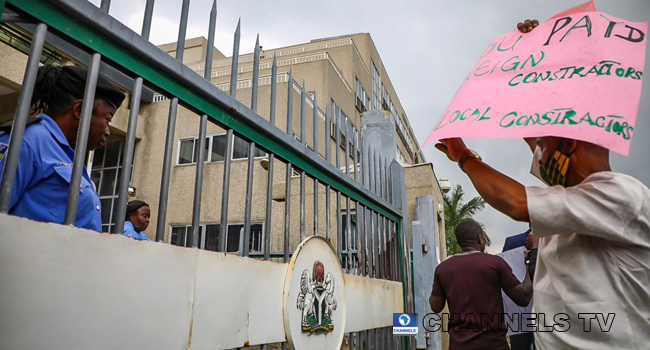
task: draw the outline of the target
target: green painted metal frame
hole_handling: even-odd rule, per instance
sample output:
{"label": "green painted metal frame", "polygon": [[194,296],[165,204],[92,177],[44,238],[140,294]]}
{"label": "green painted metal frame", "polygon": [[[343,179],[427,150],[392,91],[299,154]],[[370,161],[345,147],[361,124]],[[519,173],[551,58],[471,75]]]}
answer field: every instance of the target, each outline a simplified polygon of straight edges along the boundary
{"label": "green painted metal frame", "polygon": [[87,28],[81,23],[45,1],[33,0],[6,0],[9,5],[34,17],[91,50],[100,53],[104,57],[116,63],[170,94],[177,97],[187,105],[209,116],[223,125],[234,130],[248,139],[253,140],[260,146],[308,173],[354,200],[374,210],[392,221],[397,222],[400,218],[389,212],[346,184],[320,171],[309,163],[304,161],[301,155],[295,154],[284,148],[275,141],[265,136],[252,126],[245,124],[233,117],[225,110],[208,99],[198,95],[190,89],[153,68],[107,38]]}

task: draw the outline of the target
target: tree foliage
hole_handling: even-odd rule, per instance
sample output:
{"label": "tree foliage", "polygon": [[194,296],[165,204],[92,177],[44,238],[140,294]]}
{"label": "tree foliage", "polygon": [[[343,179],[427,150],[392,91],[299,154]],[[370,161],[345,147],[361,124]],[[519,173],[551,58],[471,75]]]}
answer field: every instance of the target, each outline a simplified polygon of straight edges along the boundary
{"label": "tree foliage", "polygon": [[[471,199],[465,203],[463,201],[465,193],[459,184],[448,194],[443,194],[444,202],[445,230],[447,251],[447,256],[451,256],[460,253],[461,249],[457,242],[454,232],[456,226],[465,220],[469,219],[473,220],[474,216],[484,209],[485,205],[485,201],[482,197],[478,196]],[[486,232],[485,237],[488,245],[490,244],[490,240]],[[482,227],[485,233],[485,227],[479,223]]]}

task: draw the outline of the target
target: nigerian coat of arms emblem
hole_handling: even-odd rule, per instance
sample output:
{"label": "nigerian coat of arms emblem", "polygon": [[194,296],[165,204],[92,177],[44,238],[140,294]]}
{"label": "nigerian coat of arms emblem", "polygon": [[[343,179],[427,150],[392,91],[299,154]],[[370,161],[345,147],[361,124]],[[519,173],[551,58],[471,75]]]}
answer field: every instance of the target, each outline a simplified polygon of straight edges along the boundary
{"label": "nigerian coat of arms emblem", "polygon": [[334,292],[335,286],[334,279],[331,273],[325,274],[324,264],[316,260],[313,265],[311,276],[307,268],[302,273],[300,284],[300,290],[297,301],[297,308],[302,311],[301,327],[303,332],[311,334],[320,334],[330,332],[334,330],[334,325],[332,319],[332,313],[337,307],[337,303],[334,297]]}

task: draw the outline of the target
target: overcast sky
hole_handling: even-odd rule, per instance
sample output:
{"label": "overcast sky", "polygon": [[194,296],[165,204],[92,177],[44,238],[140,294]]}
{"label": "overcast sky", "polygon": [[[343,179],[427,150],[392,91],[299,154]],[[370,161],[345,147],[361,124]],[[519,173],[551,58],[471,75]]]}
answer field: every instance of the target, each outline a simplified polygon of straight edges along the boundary
{"label": "overcast sky", "polygon": [[[241,53],[253,52],[256,33],[260,34],[261,45],[268,49],[307,42],[313,39],[368,31],[372,37],[418,139],[422,143],[485,48],[492,39],[515,28],[517,23],[527,18],[544,20],[565,9],[584,2],[580,0],[555,0],[533,1],[509,0],[458,0],[454,1],[376,0],[219,0],[218,7],[216,46],[227,56],[232,55],[232,38],[238,18],[242,20]],[[531,154],[521,139],[470,139],[465,142],[480,154],[487,163],[526,185],[542,185],[530,175]],[[650,187],[650,140],[650,87],[645,82],[629,158],[612,154],[613,170],[632,175]],[[181,0],[156,0],[151,39],[156,45],[176,41]],[[476,219],[486,226],[493,243],[488,251],[500,253],[505,237],[527,230],[527,224],[517,223],[488,206]],[[650,21],[650,0],[596,0],[597,10],[631,21]],[[424,150],[427,160],[432,162],[438,177],[448,177],[453,185],[460,184],[465,189],[468,199],[477,194],[468,178],[457,167],[431,146]],[[138,32],[141,28],[145,0],[112,0],[111,14]],[[212,0],[194,0],[191,4],[187,37],[207,36],[208,20]],[[644,71],[648,70],[649,63],[647,59]]]}

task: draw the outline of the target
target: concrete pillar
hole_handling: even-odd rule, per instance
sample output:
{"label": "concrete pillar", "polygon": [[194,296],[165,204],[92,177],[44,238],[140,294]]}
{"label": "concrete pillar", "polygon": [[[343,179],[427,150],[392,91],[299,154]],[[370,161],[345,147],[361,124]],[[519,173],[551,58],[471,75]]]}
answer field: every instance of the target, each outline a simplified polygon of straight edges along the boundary
{"label": "concrete pillar", "polygon": [[413,269],[416,313],[422,322],[419,325],[419,331],[416,337],[417,349],[421,349],[434,350],[441,349],[441,331],[429,332],[425,330],[422,324],[427,321],[425,315],[432,313],[429,303],[429,297],[431,293],[433,285],[435,268],[439,262],[439,257],[437,256],[435,208],[433,196],[428,195],[416,198],[416,221],[412,223],[413,245]]}
{"label": "concrete pillar", "polygon": [[361,119],[361,132],[363,136],[363,149],[374,149],[377,154],[387,160],[386,164],[390,164],[396,156],[396,140],[395,142],[396,131],[395,122],[391,115],[383,111],[370,111],[362,114]]}

